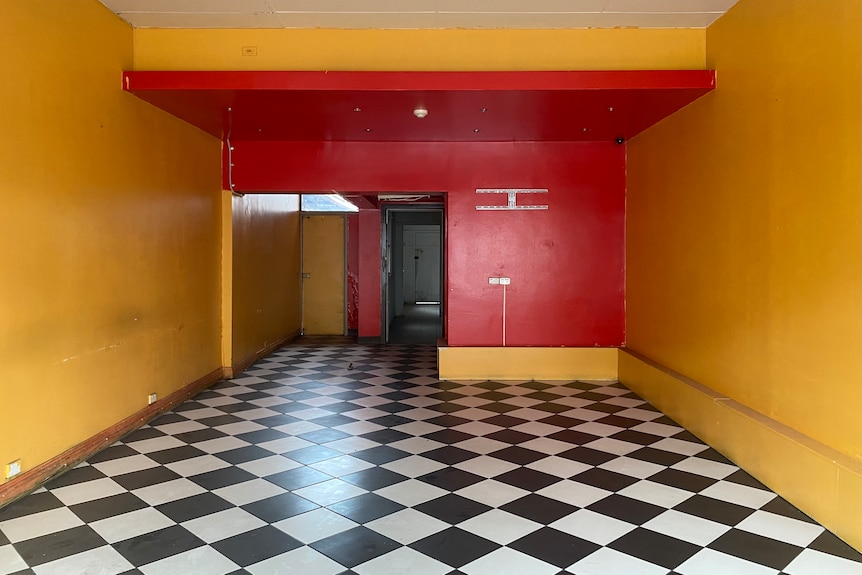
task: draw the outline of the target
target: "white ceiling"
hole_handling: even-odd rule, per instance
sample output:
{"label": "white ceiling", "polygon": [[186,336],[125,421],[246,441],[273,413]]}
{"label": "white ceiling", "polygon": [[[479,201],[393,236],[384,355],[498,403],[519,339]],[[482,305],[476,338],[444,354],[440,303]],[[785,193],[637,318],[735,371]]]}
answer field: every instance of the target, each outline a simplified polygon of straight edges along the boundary
{"label": "white ceiling", "polygon": [[350,28],[413,29],[469,28],[476,29],[503,28],[607,28],[626,27],[649,28],[706,28],[735,4],[738,0],[100,0],[103,4],[133,26],[141,28]]}

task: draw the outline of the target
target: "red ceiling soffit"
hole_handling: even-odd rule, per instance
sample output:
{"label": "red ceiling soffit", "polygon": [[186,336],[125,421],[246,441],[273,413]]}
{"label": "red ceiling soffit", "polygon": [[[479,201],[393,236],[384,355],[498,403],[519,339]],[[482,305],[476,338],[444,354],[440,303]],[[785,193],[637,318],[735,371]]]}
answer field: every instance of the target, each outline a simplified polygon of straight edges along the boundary
{"label": "red ceiling soffit", "polygon": [[[275,141],[600,141],[632,137],[715,88],[714,70],[660,70],[654,71],[439,72],[193,71],[131,71],[123,73],[123,89],[221,139]],[[418,118],[413,114],[417,107],[428,111],[426,118]]]}

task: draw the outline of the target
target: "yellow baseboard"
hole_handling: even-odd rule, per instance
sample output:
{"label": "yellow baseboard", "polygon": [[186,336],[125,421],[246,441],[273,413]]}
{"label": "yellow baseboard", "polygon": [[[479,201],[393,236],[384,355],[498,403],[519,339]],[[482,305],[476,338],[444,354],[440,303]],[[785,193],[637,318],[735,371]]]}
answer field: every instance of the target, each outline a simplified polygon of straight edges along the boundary
{"label": "yellow baseboard", "polygon": [[438,347],[438,367],[440,380],[574,380],[578,379],[601,380],[615,380],[617,376],[617,348],[557,348],[535,347]]}
{"label": "yellow baseboard", "polygon": [[857,549],[862,551],[862,462],[837,451],[709,388],[669,369],[631,350],[619,350],[619,372],[621,382],[749,473]]}

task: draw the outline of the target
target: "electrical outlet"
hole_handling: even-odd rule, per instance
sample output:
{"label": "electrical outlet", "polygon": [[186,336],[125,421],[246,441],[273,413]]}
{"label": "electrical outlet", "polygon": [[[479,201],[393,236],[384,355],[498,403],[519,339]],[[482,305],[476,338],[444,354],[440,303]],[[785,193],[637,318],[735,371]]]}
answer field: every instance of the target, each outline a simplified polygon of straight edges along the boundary
{"label": "electrical outlet", "polygon": [[511,279],[507,277],[503,277],[499,278],[499,283],[502,285],[510,285],[511,283]]}
{"label": "electrical outlet", "polygon": [[21,459],[13,461],[6,466],[6,471],[5,476],[7,480],[21,473]]}
{"label": "electrical outlet", "polygon": [[155,393],[151,393],[148,397],[148,404],[151,405],[157,401],[157,394]]}
{"label": "electrical outlet", "polygon": [[499,277],[489,277],[488,280],[490,285],[499,285],[501,282]]}
{"label": "electrical outlet", "polygon": [[242,51],[242,56],[257,56],[258,53],[257,46],[242,46],[241,52]]}

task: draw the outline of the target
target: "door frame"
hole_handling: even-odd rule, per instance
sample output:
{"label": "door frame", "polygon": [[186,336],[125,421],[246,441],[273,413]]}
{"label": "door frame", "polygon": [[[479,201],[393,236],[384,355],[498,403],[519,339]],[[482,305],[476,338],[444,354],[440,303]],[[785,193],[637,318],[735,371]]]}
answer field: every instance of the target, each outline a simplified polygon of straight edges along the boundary
{"label": "door frame", "polygon": [[[394,305],[392,301],[394,290],[389,278],[392,273],[394,225],[393,227],[393,213],[416,213],[423,212],[440,214],[440,317],[443,332],[442,336],[446,337],[446,286],[447,282],[446,273],[446,220],[445,197],[441,197],[439,202],[408,205],[400,204],[385,204],[381,206],[381,339],[383,344],[388,344],[390,337],[390,326],[389,315],[390,305]],[[403,250],[403,245],[397,248]]]}

